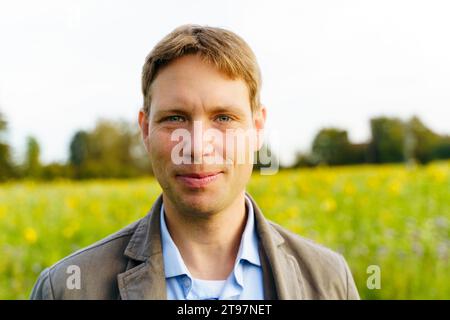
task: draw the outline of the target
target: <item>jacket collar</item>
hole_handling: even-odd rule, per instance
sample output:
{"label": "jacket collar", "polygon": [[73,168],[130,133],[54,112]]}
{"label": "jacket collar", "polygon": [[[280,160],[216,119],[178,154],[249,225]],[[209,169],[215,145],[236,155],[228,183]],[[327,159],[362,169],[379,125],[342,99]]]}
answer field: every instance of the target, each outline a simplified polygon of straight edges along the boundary
{"label": "jacket collar", "polygon": [[[131,259],[125,272],[118,274],[118,281],[119,291],[122,299],[140,300],[145,299],[163,300],[167,299],[161,241],[160,222],[160,213],[162,202],[162,195],[160,195],[155,202],[147,215],[141,219],[124,252],[125,256]],[[304,295],[299,266],[294,257],[287,252],[284,247],[284,239],[278,232],[265,218],[253,198],[246,193],[253,206],[256,227],[261,244],[268,261],[268,266],[263,265],[263,269],[270,267],[278,299],[301,299]],[[298,281],[293,281],[292,277],[296,277]],[[266,282],[263,287],[269,287]]]}
{"label": "jacket collar", "polygon": [[159,213],[162,203],[162,195],[160,195],[155,202],[147,215],[141,219],[124,252],[125,256],[131,259],[127,267],[126,271],[118,275],[118,283],[120,295],[123,300],[142,300],[146,299],[155,300],[163,300],[167,299],[162,253],[160,230],[160,217]]}
{"label": "jacket collar", "polygon": [[[271,270],[276,291],[277,298],[281,300],[304,299],[305,295],[303,283],[303,278],[297,261],[286,249],[285,240],[264,216],[261,210],[251,196],[247,194],[252,203],[254,210],[257,229],[261,244],[268,261],[268,266]],[[264,283],[266,289],[270,284]]]}

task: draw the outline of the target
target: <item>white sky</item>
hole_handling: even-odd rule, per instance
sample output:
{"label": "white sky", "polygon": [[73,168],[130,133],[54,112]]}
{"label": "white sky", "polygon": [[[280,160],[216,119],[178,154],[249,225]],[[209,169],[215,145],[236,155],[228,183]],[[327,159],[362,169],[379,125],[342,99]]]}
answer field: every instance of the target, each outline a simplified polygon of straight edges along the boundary
{"label": "white sky", "polygon": [[41,144],[43,162],[66,160],[70,139],[77,129],[91,129],[98,117],[123,118],[137,122],[137,113],[141,104],[140,75],[145,56],[162,37],[180,24],[195,23],[228,28],[242,36],[250,45],[258,58],[263,74],[262,101],[268,108],[268,131],[279,133],[281,161],[289,162],[296,150],[307,150],[318,130],[326,125],[348,129],[352,142],[363,142],[369,138],[369,117],[381,115],[396,116],[406,119],[415,114],[438,133],[450,133],[450,1],[413,1],[409,0],[367,1],[158,1],[0,1],[0,110],[5,114],[9,124],[8,138],[18,156],[23,151],[26,135],[33,134]]}

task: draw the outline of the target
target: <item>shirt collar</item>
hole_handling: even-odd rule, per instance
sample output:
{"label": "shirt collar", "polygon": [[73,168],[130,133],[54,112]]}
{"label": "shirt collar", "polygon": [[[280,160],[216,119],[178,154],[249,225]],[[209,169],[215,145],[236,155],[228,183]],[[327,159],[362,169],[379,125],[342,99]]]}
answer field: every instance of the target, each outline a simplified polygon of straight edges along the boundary
{"label": "shirt collar", "polygon": [[251,263],[257,266],[261,266],[258,247],[258,243],[259,243],[254,220],[254,213],[252,204],[246,195],[245,200],[248,214],[247,219],[246,225],[243,232],[241,240],[240,247],[237,257],[237,262],[240,262],[240,260],[246,260]]}
{"label": "shirt collar", "polygon": [[[261,266],[258,248],[258,237],[255,227],[253,206],[247,196],[245,196],[245,200],[248,214],[246,225],[243,232],[235,265],[233,272],[234,272],[238,282],[242,282],[241,277],[238,266],[243,259],[257,266]],[[163,253],[165,277],[168,278],[183,275],[187,275],[191,279],[193,278],[189,272],[176,245],[171,237],[166,224],[164,214],[164,204],[162,204],[160,213],[161,217],[161,236]]]}
{"label": "shirt collar", "polygon": [[161,218],[160,217],[161,225],[161,236],[164,266],[165,276],[167,278],[173,277],[181,275],[188,275],[192,280],[192,277],[189,272],[176,245],[171,237],[166,224],[164,214],[164,206],[162,203],[160,212]]}
{"label": "shirt collar", "polygon": [[245,263],[248,262],[260,268],[261,266],[258,248],[259,243],[254,221],[254,214],[251,202],[247,197],[245,199],[248,210],[247,222],[242,235],[240,246],[233,270],[228,279],[231,283],[231,285],[225,287],[221,297],[235,299],[241,294],[244,287],[244,268],[246,268]]}

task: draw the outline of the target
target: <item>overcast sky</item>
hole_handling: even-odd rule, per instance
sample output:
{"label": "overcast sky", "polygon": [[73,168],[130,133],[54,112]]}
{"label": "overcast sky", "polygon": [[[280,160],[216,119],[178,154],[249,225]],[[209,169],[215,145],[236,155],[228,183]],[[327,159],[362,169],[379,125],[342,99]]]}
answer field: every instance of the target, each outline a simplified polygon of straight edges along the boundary
{"label": "overcast sky", "polygon": [[317,1],[93,1],[0,1],[0,109],[6,116],[9,126],[8,138],[17,156],[22,152],[26,135],[34,135],[41,144],[43,161],[64,161],[67,157],[70,138],[77,129],[91,129],[98,118],[127,119],[137,124],[137,113],[141,105],[140,76],[145,56],[162,37],[180,24],[195,23],[228,28],[242,36],[254,50],[261,67],[263,77],[262,100],[268,109],[268,133],[278,133],[281,160],[288,164],[296,150],[307,150],[318,130],[326,125],[348,129],[352,142],[363,142],[369,138],[369,118],[380,115],[395,116],[406,119],[415,114],[438,133],[450,133],[450,1],[379,1]]}

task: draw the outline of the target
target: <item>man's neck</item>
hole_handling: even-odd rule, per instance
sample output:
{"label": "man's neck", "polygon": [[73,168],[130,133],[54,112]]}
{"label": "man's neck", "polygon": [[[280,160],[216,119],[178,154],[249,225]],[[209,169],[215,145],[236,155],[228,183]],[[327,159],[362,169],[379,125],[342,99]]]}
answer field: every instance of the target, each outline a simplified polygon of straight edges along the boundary
{"label": "man's neck", "polygon": [[166,224],[172,238],[180,252],[183,259],[188,269],[194,278],[209,280],[222,280],[226,279],[232,270],[239,248],[242,234],[246,224],[247,218],[245,203],[245,192],[243,192],[230,205],[219,212],[214,213],[200,219],[192,219],[192,216],[188,216],[184,215],[175,208],[167,198],[164,203]]}

